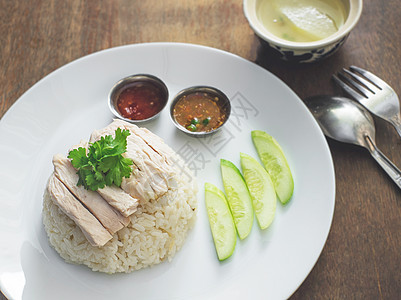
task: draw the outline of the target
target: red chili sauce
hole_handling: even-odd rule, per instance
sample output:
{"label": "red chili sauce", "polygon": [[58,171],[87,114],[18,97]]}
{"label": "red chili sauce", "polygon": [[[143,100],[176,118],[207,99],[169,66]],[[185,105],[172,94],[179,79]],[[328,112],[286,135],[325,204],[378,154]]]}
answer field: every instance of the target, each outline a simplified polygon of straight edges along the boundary
{"label": "red chili sauce", "polygon": [[146,81],[139,81],[127,84],[123,89],[117,99],[117,107],[121,115],[127,119],[136,120],[142,120],[150,118],[160,112],[163,108],[166,102],[163,91],[158,86]]}
{"label": "red chili sauce", "polygon": [[221,126],[224,122],[227,116],[217,103],[218,103],[219,99],[217,96],[203,92],[196,92],[196,93],[185,95],[177,101],[174,107],[173,114],[174,117],[177,122],[188,130],[194,132],[208,132]]}

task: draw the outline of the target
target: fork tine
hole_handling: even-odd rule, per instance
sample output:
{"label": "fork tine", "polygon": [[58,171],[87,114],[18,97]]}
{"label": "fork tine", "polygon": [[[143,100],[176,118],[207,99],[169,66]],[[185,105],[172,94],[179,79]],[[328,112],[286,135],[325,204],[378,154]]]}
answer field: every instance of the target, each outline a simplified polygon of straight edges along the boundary
{"label": "fork tine", "polygon": [[[375,93],[379,92],[382,89],[378,87],[362,77],[344,68],[343,71],[358,82],[367,87],[370,92]],[[366,96],[366,93],[365,94]]]}
{"label": "fork tine", "polygon": [[386,87],[390,88],[390,86],[384,81],[375,75],[368,71],[363,69],[356,66],[350,66],[350,69],[355,72],[357,72],[362,75],[366,77],[368,79],[378,87],[382,89]]}
{"label": "fork tine", "polygon": [[332,77],[335,82],[347,93],[356,100],[361,101],[365,99],[367,98],[358,93],[353,89],[346,84],[340,79],[335,75],[332,76]]}
{"label": "fork tine", "polygon": [[[367,98],[369,94],[373,93],[367,89],[357,82],[345,76],[344,74],[340,73],[339,72],[339,77],[341,77],[343,82],[348,83],[348,85],[350,85],[360,92],[361,94]],[[345,69],[344,70],[346,73]]]}

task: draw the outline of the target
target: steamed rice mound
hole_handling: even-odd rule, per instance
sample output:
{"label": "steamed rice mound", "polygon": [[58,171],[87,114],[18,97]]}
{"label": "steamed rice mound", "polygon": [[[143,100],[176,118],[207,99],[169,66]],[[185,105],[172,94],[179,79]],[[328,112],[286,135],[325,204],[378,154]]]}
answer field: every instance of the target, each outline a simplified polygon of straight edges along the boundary
{"label": "steamed rice mound", "polygon": [[94,271],[110,273],[123,272],[127,273],[160,263],[165,260],[171,260],[184,243],[189,230],[193,227],[196,218],[197,204],[197,186],[195,178],[187,179],[191,171],[184,166],[184,162],[176,156],[175,160],[180,167],[176,173],[177,189],[168,191],[167,194],[157,200],[151,201],[145,204],[139,204],[137,212],[130,216],[131,221],[129,225],[116,233],[111,240],[102,247],[93,247],[87,240],[78,226],[69,217],[64,214],[52,200],[47,190],[44,195],[43,210],[43,223],[51,244],[55,249],[67,262],[86,265]]}

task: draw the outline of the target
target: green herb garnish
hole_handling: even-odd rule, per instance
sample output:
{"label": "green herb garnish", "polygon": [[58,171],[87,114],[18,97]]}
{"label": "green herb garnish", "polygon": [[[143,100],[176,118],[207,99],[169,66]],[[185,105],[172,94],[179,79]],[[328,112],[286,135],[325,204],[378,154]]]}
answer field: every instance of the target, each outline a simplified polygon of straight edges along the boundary
{"label": "green herb garnish", "polygon": [[192,124],[191,124],[186,127],[188,130],[193,132],[197,131],[197,129],[196,125]]}
{"label": "green herb garnish", "polygon": [[209,123],[211,119],[211,117],[206,117],[208,118],[205,118],[202,122],[204,126],[207,126]]}
{"label": "green herb garnish", "polygon": [[198,117],[197,119],[196,117],[192,119],[190,123],[194,125],[196,125],[200,123],[198,119]]}
{"label": "green herb garnish", "polygon": [[95,142],[90,144],[88,151],[84,148],[80,147],[69,152],[68,158],[70,158],[73,166],[78,170],[79,179],[77,185],[79,186],[83,185],[85,189],[95,191],[106,186],[110,186],[114,184],[121,187],[122,177],[129,178],[132,172],[133,161],[131,159],[123,157],[122,154],[126,152],[127,144],[126,138],[130,135],[130,131],[117,128],[115,132],[115,139],[110,135],[105,136]]}

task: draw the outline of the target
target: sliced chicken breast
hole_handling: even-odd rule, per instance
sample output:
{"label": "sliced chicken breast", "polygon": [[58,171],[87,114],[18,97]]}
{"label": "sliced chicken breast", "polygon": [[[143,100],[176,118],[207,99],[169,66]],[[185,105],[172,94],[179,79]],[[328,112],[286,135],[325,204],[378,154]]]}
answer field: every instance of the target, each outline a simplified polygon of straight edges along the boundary
{"label": "sliced chicken breast", "polygon": [[176,155],[174,151],[166,144],[164,142],[161,138],[145,128],[140,128],[134,125],[129,127],[132,133],[140,138],[156,153],[160,156],[160,160],[167,164],[170,168],[168,179],[168,185],[170,189],[177,188],[177,183],[174,178],[173,173],[176,168],[171,168],[174,166],[176,167],[177,161],[173,160]]}
{"label": "sliced chicken breast", "polygon": [[113,207],[125,217],[128,217],[137,211],[138,200],[134,198],[119,187],[114,185],[110,186],[106,186],[101,189],[96,190],[102,197],[104,199]]}
{"label": "sliced chicken breast", "polygon": [[[125,217],[128,217],[135,212],[136,212],[138,204],[138,199],[134,198],[119,187],[114,185],[110,186],[106,186],[102,189],[98,189],[97,192],[114,208]],[[88,142],[81,140],[79,144],[72,147],[69,151],[82,147],[86,149],[89,147]]]}
{"label": "sliced chicken breast", "polygon": [[127,152],[123,155],[133,160],[134,166],[133,175],[129,178],[123,178],[121,188],[135,198],[144,203],[150,200],[159,198],[168,191],[173,177],[175,173],[173,168],[166,161],[165,157],[162,156],[151,147],[140,137],[132,132],[139,127],[121,120],[115,120],[108,126],[102,129],[94,131],[91,136],[90,142],[94,142],[103,136],[108,135],[114,135],[116,128],[129,129],[131,133],[127,138]]}
{"label": "sliced chicken breast", "polygon": [[164,142],[160,137],[150,131],[146,128],[142,128],[135,126],[131,126],[130,128],[133,133],[139,137],[144,140],[145,143],[149,145],[152,149],[154,151],[160,155],[164,160],[164,161],[170,165],[173,165],[175,162],[171,159],[175,156],[175,152],[166,144]]}
{"label": "sliced chicken breast", "polygon": [[99,247],[105,245],[108,241],[112,239],[112,235],[103,226],[82,204],[79,200],[77,200],[74,196],[60,180],[53,174],[49,179],[48,190],[54,203],[70,218],[77,224],[91,245]]}
{"label": "sliced chicken breast", "polygon": [[78,176],[75,169],[68,158],[60,154],[56,154],[53,158],[54,171],[55,175],[70,191],[76,198],[80,200],[85,207],[96,217],[111,234],[113,234],[124,227],[130,222],[129,218],[125,217],[108,204],[106,200],[96,192],[87,190],[82,186],[77,186]]}

